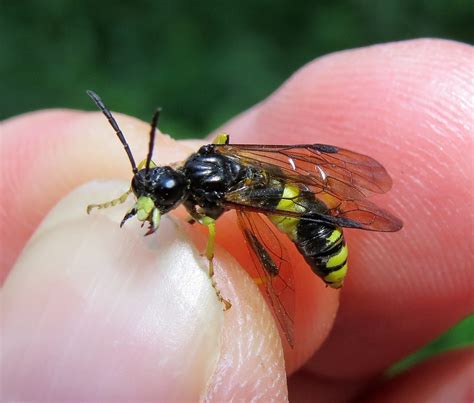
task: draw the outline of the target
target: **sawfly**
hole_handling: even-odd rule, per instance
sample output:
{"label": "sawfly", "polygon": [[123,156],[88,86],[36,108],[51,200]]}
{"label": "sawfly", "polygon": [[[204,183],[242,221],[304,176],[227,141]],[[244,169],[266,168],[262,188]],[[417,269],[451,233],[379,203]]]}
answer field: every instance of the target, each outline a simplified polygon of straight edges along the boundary
{"label": "sawfly", "polygon": [[226,211],[234,209],[258,274],[257,282],[274,314],[289,344],[294,345],[293,322],[294,312],[292,270],[286,257],[286,249],[278,239],[275,231],[283,232],[294,244],[313,272],[329,286],[336,289],[342,287],[348,268],[348,250],[343,233],[343,227],[375,231],[399,231],[403,225],[401,220],[366,199],[374,193],[386,193],[391,187],[392,181],[384,167],[372,158],[346,149],[324,144],[283,145],[231,144],[227,134],[219,134],[213,144],[205,145],[182,162],[167,166],[157,166],[152,160],[156,129],[160,110],[156,111],[152,120],[147,157],[137,165],[127,142],[115,119],[97,94],[88,90],[89,95],[106,117],[126,151],[133,173],[130,189],[117,199],[105,203],[89,205],[86,210],[106,208],[124,202],[132,193],[136,200],[121,222],[121,226],[132,216],[149,225],[146,235],[153,234],[159,227],[160,217],[183,204],[193,220],[207,226],[209,233],[206,254],[209,264],[209,275],[217,296],[226,311],[232,304],[222,296],[213,278],[214,272],[213,264],[215,233],[215,221]]}

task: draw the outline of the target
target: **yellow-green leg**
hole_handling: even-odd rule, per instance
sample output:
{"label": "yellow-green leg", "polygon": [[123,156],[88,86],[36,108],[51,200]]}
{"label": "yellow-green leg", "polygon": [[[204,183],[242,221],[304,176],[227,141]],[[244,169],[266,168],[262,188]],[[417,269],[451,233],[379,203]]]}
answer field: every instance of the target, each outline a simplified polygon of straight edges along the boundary
{"label": "yellow-green leg", "polygon": [[130,189],[119,197],[110,201],[104,203],[98,204],[92,204],[87,206],[87,213],[88,215],[93,208],[101,209],[108,208],[114,206],[118,204],[121,204],[125,202],[132,191],[131,187]]}
{"label": "yellow-green leg", "polygon": [[214,268],[213,264],[215,241],[215,220],[209,217],[203,217],[200,221],[200,223],[207,226],[209,233],[206,249],[206,256],[208,260],[208,273],[211,280],[212,287],[214,288],[216,295],[219,300],[224,306],[224,311],[230,309],[232,305],[229,301],[223,298],[220,291],[214,278]]}

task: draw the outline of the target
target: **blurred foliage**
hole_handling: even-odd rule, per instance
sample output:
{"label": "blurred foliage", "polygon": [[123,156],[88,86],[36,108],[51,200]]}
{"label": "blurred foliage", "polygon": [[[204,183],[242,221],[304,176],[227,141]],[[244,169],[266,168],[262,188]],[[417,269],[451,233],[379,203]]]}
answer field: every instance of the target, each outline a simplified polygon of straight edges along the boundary
{"label": "blurred foliage", "polygon": [[234,115],[265,97],[281,84],[291,73],[307,62],[325,53],[383,42],[428,36],[454,39],[467,42],[472,41],[473,9],[471,0],[387,0],[383,1],[351,0],[316,1],[304,0],[272,0],[228,2],[217,0],[208,0],[204,2],[145,0],[130,2],[48,0],[21,2],[5,0],[0,11],[0,75],[2,82],[0,119],[31,110],[52,107],[96,109],[85,95],[85,89],[95,89],[112,109],[148,120],[157,105],[164,107],[161,128],[176,137],[191,137],[202,136]]}
{"label": "blurred foliage", "polygon": [[393,366],[387,371],[387,374],[390,378],[409,368],[434,355],[442,353],[452,349],[465,347],[474,344],[474,315],[470,315],[459,323],[454,327],[415,353],[407,357]]}
{"label": "blurred foliage", "polygon": [[[159,125],[162,130],[176,137],[202,137],[234,115],[258,102],[269,94],[299,67],[317,57],[330,52],[379,43],[421,37],[437,37],[473,43],[474,12],[472,0],[387,0],[381,1],[355,0],[271,0],[227,2],[219,0],[195,1],[138,0],[130,2],[48,0],[23,2],[5,0],[0,10],[0,70],[2,93],[0,99],[0,119],[28,111],[52,107],[61,107],[97,110],[85,93],[86,88],[96,90],[112,109],[148,120],[157,105],[165,108]],[[433,344],[395,367],[395,372],[441,349],[473,341],[474,323],[471,317]]]}

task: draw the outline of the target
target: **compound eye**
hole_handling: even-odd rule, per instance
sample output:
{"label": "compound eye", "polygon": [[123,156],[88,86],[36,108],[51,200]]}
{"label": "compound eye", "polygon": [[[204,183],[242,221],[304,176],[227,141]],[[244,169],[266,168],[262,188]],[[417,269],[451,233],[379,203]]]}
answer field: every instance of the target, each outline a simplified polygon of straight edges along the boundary
{"label": "compound eye", "polygon": [[138,177],[138,174],[137,174],[133,176],[131,183],[131,187],[134,194],[138,197],[141,195],[143,186],[141,183],[141,182]]}
{"label": "compound eye", "polygon": [[156,186],[155,181],[156,173],[152,168],[148,173],[143,169],[134,175],[131,182],[131,186],[132,190],[137,197],[148,194],[152,191],[154,186]]}
{"label": "compound eye", "polygon": [[176,187],[177,183],[175,179],[173,178],[166,178],[163,182],[163,187],[166,189],[172,189]]}
{"label": "compound eye", "polygon": [[153,191],[153,196],[163,211],[173,208],[176,204],[180,202],[185,195],[187,184],[186,178],[180,173],[175,171],[168,167],[163,167],[162,172],[157,181],[156,186]]}
{"label": "compound eye", "polygon": [[182,188],[175,178],[171,177],[167,177],[160,181],[160,191],[161,195],[165,200],[169,200],[171,203],[175,200],[180,198],[182,193]]}

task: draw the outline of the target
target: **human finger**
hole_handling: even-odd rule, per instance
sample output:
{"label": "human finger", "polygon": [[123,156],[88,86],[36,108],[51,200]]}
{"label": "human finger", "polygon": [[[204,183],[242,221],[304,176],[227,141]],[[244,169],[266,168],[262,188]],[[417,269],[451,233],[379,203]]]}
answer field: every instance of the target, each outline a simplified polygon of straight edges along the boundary
{"label": "human finger", "polygon": [[[128,223],[122,231],[119,227],[120,213],[112,210],[89,217],[84,214],[84,206],[92,195],[101,199],[109,198],[128,185],[120,182],[105,182],[84,185],[62,200],[45,219],[22,252],[2,289],[2,362],[4,387],[1,395],[8,400],[108,400],[113,399],[175,401],[188,401],[206,398],[246,398],[254,395],[257,383],[261,397],[270,399],[286,395],[285,370],[280,340],[272,319],[253,283],[227,254],[217,250],[216,281],[222,292],[233,304],[232,309],[224,313],[208,278],[206,264],[177,220],[165,217],[161,221],[162,230],[156,236],[143,238],[138,223]],[[258,369],[260,364],[267,368],[263,375]],[[229,376],[229,382],[221,383],[220,378]]]}
{"label": "human finger", "polygon": [[474,350],[466,348],[447,352],[437,357],[432,358],[379,386],[360,399],[365,402],[397,402],[404,401],[423,402],[468,402],[474,400],[474,387],[472,381],[474,374]]}
{"label": "human finger", "polygon": [[[472,47],[450,41],[419,40],[374,46],[328,55],[303,67],[269,98],[224,126],[223,130],[230,133],[234,142],[299,144],[304,143],[324,143],[336,145],[369,155],[382,162],[392,176],[394,185],[390,193],[373,199],[381,206],[393,212],[405,221],[403,231],[390,234],[346,230],[350,253],[349,262],[350,268],[335,326],[322,348],[315,356],[309,368],[317,374],[336,379],[370,377],[438,335],[470,312],[472,245],[469,237],[472,214],[472,199],[470,195],[473,180],[470,150],[472,146],[472,59],[474,54]],[[294,269],[300,271],[309,269],[303,265]]]}
{"label": "human finger", "polygon": [[[6,123],[3,130],[6,140],[2,149],[6,153],[12,149],[19,150],[14,154],[16,158],[11,164],[5,164],[4,170],[10,178],[3,193],[4,201],[7,210],[19,210],[24,211],[21,222],[15,222],[15,217],[11,214],[6,216],[7,226],[15,225],[16,230],[12,236],[4,235],[5,243],[9,244],[6,258],[12,260],[35,226],[54,202],[70,189],[93,178],[123,177],[130,180],[130,167],[119,142],[113,137],[113,132],[101,114],[77,114],[77,112],[46,112],[28,115]],[[331,327],[338,304],[337,292],[325,293],[323,285],[308,273],[303,272],[296,280],[302,284],[299,295],[308,308],[297,323],[298,351],[286,347],[288,369],[294,368],[310,356],[325,338]],[[146,155],[149,126],[137,120],[128,118],[117,114],[116,117],[132,148],[135,155]],[[182,160],[197,149],[194,144],[185,143],[181,146],[167,137],[159,136],[154,159],[161,164]],[[239,246],[235,256],[246,266],[252,265],[242,237],[239,242],[234,242],[239,232],[224,223],[230,218],[218,219],[218,231],[217,242],[227,248],[229,244]],[[34,172],[35,187],[26,186]],[[21,167],[22,161],[30,161],[23,173]],[[295,252],[292,257],[296,259],[302,259]],[[29,205],[34,205],[36,209],[28,209]],[[30,165],[36,167],[32,171]],[[22,192],[15,191],[22,188]]]}

